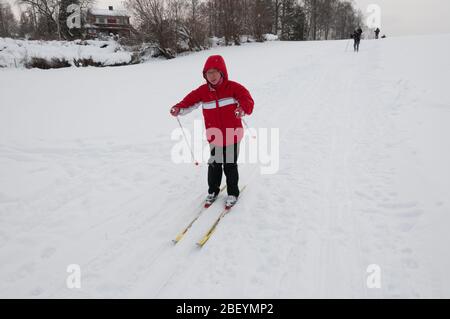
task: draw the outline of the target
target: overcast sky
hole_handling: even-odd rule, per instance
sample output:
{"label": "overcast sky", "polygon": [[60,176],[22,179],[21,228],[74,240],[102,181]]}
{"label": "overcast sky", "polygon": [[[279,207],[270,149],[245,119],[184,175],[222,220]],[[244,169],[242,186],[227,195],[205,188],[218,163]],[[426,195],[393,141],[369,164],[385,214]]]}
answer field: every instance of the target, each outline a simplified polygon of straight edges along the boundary
{"label": "overcast sky", "polygon": [[[353,0],[358,7],[365,13],[369,4],[378,4],[381,9],[381,26],[382,32],[389,36],[413,35],[422,34],[450,33],[450,0]],[[121,4],[123,0],[97,0],[96,6],[102,8],[107,8],[108,4],[118,8],[123,7]],[[6,0],[12,4],[16,0]]]}
{"label": "overcast sky", "polygon": [[450,0],[360,0],[353,0],[361,9],[365,13],[369,4],[378,4],[381,9],[381,26],[382,32],[392,36],[423,34],[450,33]]}

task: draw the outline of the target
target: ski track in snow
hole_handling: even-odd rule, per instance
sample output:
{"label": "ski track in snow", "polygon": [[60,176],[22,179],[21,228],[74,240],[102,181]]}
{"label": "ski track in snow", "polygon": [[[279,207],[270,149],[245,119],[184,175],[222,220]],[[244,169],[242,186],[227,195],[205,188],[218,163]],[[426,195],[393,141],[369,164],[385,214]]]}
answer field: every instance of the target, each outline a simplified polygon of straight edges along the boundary
{"label": "ski track in snow", "polygon": [[[67,128],[54,122],[48,114],[55,112],[56,122],[71,119],[76,103],[67,101],[68,118],[57,109],[58,99],[49,103],[39,93],[45,83],[37,83],[28,97],[1,91],[7,104],[0,107],[1,117],[11,116],[0,133],[0,215],[0,297],[65,298],[306,298],[382,298],[449,297],[450,293],[442,278],[448,259],[441,253],[440,264],[432,264],[436,254],[429,245],[447,206],[448,188],[437,189],[439,179],[426,170],[427,160],[417,143],[417,128],[429,124],[424,105],[448,120],[448,102],[429,100],[432,96],[410,73],[396,74],[393,62],[399,63],[400,50],[393,41],[364,41],[361,53],[344,52],[346,41],[304,43],[276,43],[210,50],[224,55],[235,80],[247,85],[256,101],[255,114],[248,119],[250,126],[280,128],[280,169],[275,175],[260,175],[257,165],[240,164],[241,186],[248,184],[240,202],[221,222],[209,242],[201,250],[195,245],[222,210],[224,195],[198,220],[180,243],[174,246],[170,241],[194,216],[206,191],[206,166],[176,165],[170,161],[171,131],[178,126],[168,116],[167,107],[191,88],[186,78],[174,80],[182,93],[157,96],[172,79],[161,78],[148,89],[144,83],[127,83],[123,98],[117,91],[101,95],[104,101],[93,98],[92,118],[103,121],[105,135],[95,132],[96,125],[87,118],[84,130],[66,121]],[[93,97],[97,93],[91,86],[99,78],[112,85],[105,74],[143,78],[149,73],[159,74],[169,68],[181,74],[192,73],[211,52],[202,52],[172,61],[125,68],[53,71],[42,74],[58,83],[68,76],[90,77],[82,84]],[[36,80],[41,72],[7,70],[2,77],[10,77],[11,92],[18,92],[19,82]],[[68,264],[80,264],[82,273],[82,289],[72,290],[66,287]],[[373,263],[382,268],[382,289],[368,289],[366,268]],[[265,73],[252,78],[248,73],[259,71],[264,59],[251,59],[262,50],[272,59]],[[33,121],[20,116],[35,111],[30,101],[42,106],[47,115],[38,114]],[[429,189],[439,190],[431,195],[420,195],[420,183]],[[437,244],[436,251],[448,244],[448,235]],[[202,118],[197,114],[182,121],[191,128],[193,118]],[[150,107],[141,105],[149,96],[155,97]],[[101,115],[110,104],[113,116]],[[29,125],[31,130],[21,137],[20,129]],[[400,40],[406,46],[413,46],[406,37]],[[84,119],[86,109],[81,107],[79,118]],[[124,111],[118,106],[125,103],[131,109]],[[18,111],[9,105],[16,100]]]}

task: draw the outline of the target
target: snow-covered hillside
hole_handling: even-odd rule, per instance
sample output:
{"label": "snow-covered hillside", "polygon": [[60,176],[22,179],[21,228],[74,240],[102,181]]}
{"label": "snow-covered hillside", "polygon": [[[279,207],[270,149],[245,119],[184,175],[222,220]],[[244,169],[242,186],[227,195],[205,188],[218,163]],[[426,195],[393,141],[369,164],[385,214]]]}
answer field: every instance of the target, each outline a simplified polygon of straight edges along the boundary
{"label": "snow-covered hillside", "polygon": [[45,41],[17,40],[9,38],[0,38],[0,68],[16,68],[33,67],[33,59],[39,59],[47,61],[50,65],[52,60],[65,61],[69,67],[81,64],[86,60],[90,60],[94,63],[104,66],[121,65],[130,63],[132,59],[132,52],[128,52],[116,42],[112,40],[107,41],[93,40],[89,40],[83,41],[79,40],[73,41]]}
{"label": "snow-covered hillside", "polygon": [[[214,49],[171,60],[124,67],[49,70],[0,70],[0,297],[65,298],[198,298],[244,298],[358,297],[365,298],[427,297],[450,297],[450,235],[448,230],[450,225],[450,91],[447,84],[450,71],[450,36],[434,36],[396,38],[362,42],[359,55],[346,49],[347,41],[311,42],[275,42]],[[221,210],[223,198],[206,212],[176,247],[170,241],[194,216],[202,198],[206,195],[206,165],[176,164],[171,161],[172,133],[179,126],[167,109],[203,82],[201,71],[206,57],[221,53],[227,62],[230,78],[247,86],[256,101],[255,112],[246,122],[253,128],[279,128],[279,169],[275,174],[261,175],[257,164],[240,163],[241,185],[248,185],[239,203],[221,223],[211,239],[201,250],[195,244]],[[68,266],[73,264],[81,266],[81,289],[69,289],[66,284]],[[367,287],[368,269],[381,270],[381,289]],[[181,119],[191,131],[195,120],[202,120],[201,112],[197,111]]]}

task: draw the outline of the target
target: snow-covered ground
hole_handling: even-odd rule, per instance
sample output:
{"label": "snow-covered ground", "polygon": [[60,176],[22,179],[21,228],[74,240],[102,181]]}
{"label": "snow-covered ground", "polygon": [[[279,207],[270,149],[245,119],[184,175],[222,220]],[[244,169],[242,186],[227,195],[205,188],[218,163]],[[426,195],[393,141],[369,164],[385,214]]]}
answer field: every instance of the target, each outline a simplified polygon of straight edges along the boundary
{"label": "snow-covered ground", "polygon": [[[450,36],[434,36],[396,38],[362,42],[359,55],[346,49],[347,41],[257,43],[229,48],[217,48],[168,61],[114,68],[63,69],[47,71],[0,69],[0,297],[67,298],[194,298],[198,297],[253,298],[349,297],[378,298],[450,297],[450,214],[450,91],[447,84],[450,71]],[[248,184],[240,202],[222,222],[208,243],[200,250],[194,245],[222,209],[220,201],[202,216],[180,244],[174,247],[170,241],[190,221],[206,191],[206,165],[174,164],[171,159],[171,134],[179,125],[168,114],[169,107],[202,82],[201,67],[209,54],[222,54],[227,62],[231,78],[247,86],[256,100],[255,113],[246,120],[254,128],[280,128],[280,166],[277,174],[261,175],[254,164],[240,164],[241,185]],[[69,289],[66,284],[70,264],[81,266],[81,289]],[[381,270],[381,289],[367,287],[368,268]],[[194,121],[202,118],[198,111],[182,119],[187,128],[192,129]]]}
{"label": "snow-covered ground", "polygon": [[0,68],[22,68],[34,58],[44,59],[48,61],[55,59],[67,61],[70,65],[74,66],[76,61],[84,59],[92,59],[93,62],[100,63],[104,66],[123,64],[129,63],[132,58],[132,53],[124,50],[117,42],[113,41],[88,40],[84,41],[79,40],[73,41],[55,41],[19,40],[8,38],[0,38]]}

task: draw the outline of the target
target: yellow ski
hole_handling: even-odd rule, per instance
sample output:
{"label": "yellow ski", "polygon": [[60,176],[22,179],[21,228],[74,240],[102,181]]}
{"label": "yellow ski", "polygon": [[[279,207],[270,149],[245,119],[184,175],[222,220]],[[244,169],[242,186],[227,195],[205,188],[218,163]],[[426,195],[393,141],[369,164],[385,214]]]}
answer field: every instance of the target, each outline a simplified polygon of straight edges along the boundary
{"label": "yellow ski", "polygon": [[[203,247],[210,238],[220,222],[225,215],[229,213],[229,212],[234,206],[230,207],[225,207],[225,208],[219,216],[214,223],[207,232],[197,243],[197,244],[199,247]],[[240,192],[242,193],[245,190],[246,186],[247,185],[245,185]]]}
{"label": "yellow ski", "polygon": [[[202,214],[205,210],[206,210],[211,206],[205,206],[203,203],[202,206],[199,211],[195,218],[180,232],[172,242],[175,244],[176,244],[182,240],[185,235]],[[220,190],[219,194],[223,191],[225,190],[226,186],[225,184]]]}

